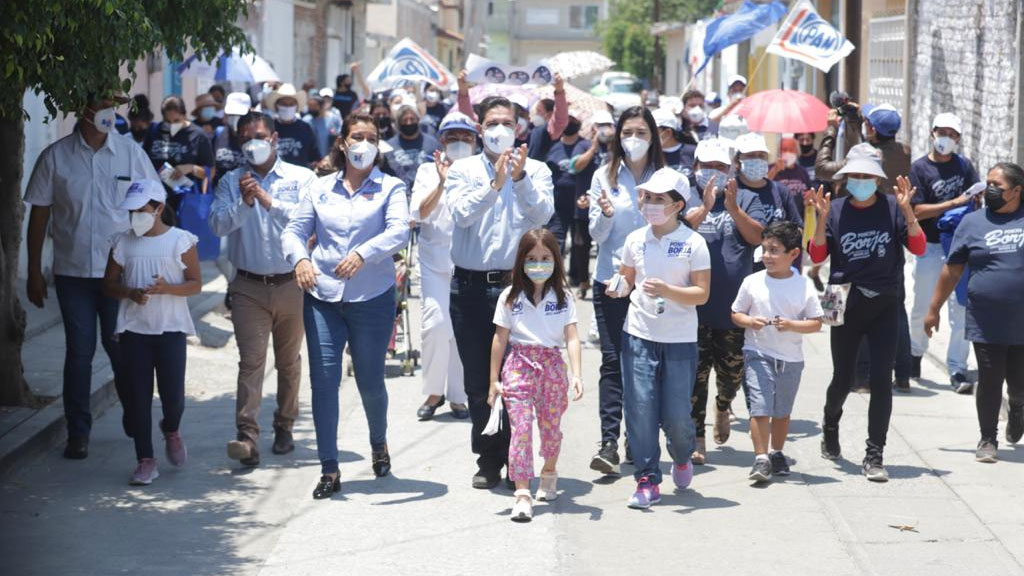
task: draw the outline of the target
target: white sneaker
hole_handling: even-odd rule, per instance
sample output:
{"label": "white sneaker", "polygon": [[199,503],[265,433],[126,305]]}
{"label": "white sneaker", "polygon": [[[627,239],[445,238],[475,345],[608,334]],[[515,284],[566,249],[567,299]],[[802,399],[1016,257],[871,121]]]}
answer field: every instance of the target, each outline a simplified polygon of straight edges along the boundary
{"label": "white sneaker", "polygon": [[529,489],[522,489],[514,491],[514,495],[516,499],[512,509],[511,520],[514,522],[526,523],[532,521],[532,498]]}
{"label": "white sneaker", "polygon": [[537,501],[545,501],[549,502],[554,500],[558,497],[557,490],[557,473],[544,473],[543,471],[540,477],[540,482],[536,497]]}

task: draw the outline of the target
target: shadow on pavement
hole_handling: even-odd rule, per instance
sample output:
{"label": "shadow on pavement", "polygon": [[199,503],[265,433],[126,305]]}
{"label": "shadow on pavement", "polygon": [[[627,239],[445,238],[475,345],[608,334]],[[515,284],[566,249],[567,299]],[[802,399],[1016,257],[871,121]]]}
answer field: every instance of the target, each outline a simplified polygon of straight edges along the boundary
{"label": "shadow on pavement", "polygon": [[[997,455],[999,460],[1005,462],[1020,463],[1024,463],[1024,445],[1015,445],[1007,446],[1001,443],[998,448]],[[972,460],[975,453],[975,449],[938,448],[943,452],[957,452],[971,455]]]}
{"label": "shadow on pavement", "polygon": [[342,478],[341,492],[335,499],[344,500],[346,494],[387,495],[391,494],[400,495],[413,494],[413,496],[375,503],[373,505],[392,505],[440,498],[447,494],[448,486],[440,483],[422,480],[398,478],[392,474],[383,478],[366,479],[346,481]]}

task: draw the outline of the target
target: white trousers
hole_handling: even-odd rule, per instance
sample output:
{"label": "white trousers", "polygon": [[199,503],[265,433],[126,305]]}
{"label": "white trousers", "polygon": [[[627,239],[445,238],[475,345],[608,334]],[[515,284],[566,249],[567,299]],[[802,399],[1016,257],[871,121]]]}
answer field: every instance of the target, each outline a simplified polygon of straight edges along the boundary
{"label": "white trousers", "polygon": [[[915,356],[923,356],[928,347],[929,339],[924,330],[924,323],[945,259],[941,243],[928,243],[925,254],[915,259],[914,274],[914,298],[910,317],[911,353]],[[947,301],[946,314],[949,324],[949,342],[947,350],[946,364],[950,374],[957,372],[966,374],[970,345],[965,336],[965,307],[959,303],[954,292]]]}
{"label": "white trousers", "polygon": [[467,400],[463,377],[463,369],[455,341],[449,308],[451,275],[435,273],[420,266],[421,271],[422,353],[422,394],[427,395],[445,395],[450,403],[465,404]]}

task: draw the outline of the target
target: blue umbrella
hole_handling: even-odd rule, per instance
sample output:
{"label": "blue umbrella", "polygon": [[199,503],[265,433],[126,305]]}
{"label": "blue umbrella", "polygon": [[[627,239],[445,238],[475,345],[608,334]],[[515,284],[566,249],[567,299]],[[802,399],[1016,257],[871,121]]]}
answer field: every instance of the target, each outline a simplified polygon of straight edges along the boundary
{"label": "blue umbrella", "polygon": [[207,77],[219,82],[227,81],[254,84],[265,82],[279,82],[280,78],[267,61],[256,54],[241,54],[239,48],[233,48],[231,55],[222,55],[217,58],[215,64],[200,61],[195,55],[189,57],[177,67],[177,72],[183,76],[190,75],[201,77]]}

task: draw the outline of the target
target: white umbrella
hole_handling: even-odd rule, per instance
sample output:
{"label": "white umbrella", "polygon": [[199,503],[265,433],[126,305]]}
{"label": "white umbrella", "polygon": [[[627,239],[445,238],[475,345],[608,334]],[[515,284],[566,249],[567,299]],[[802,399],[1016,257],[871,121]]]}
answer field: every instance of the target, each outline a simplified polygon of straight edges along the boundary
{"label": "white umbrella", "polygon": [[201,62],[195,55],[191,56],[178,66],[177,70],[182,76],[189,75],[200,77],[206,77],[219,82],[225,81],[256,84],[264,82],[279,82],[280,78],[269,63],[264,59],[254,53],[244,54],[237,47],[232,50],[231,55],[222,55],[217,58],[216,63]]}
{"label": "white umbrella", "polygon": [[571,51],[559,53],[548,59],[549,65],[566,79],[570,79],[599,73],[609,69],[616,63],[602,54],[592,51]]}

